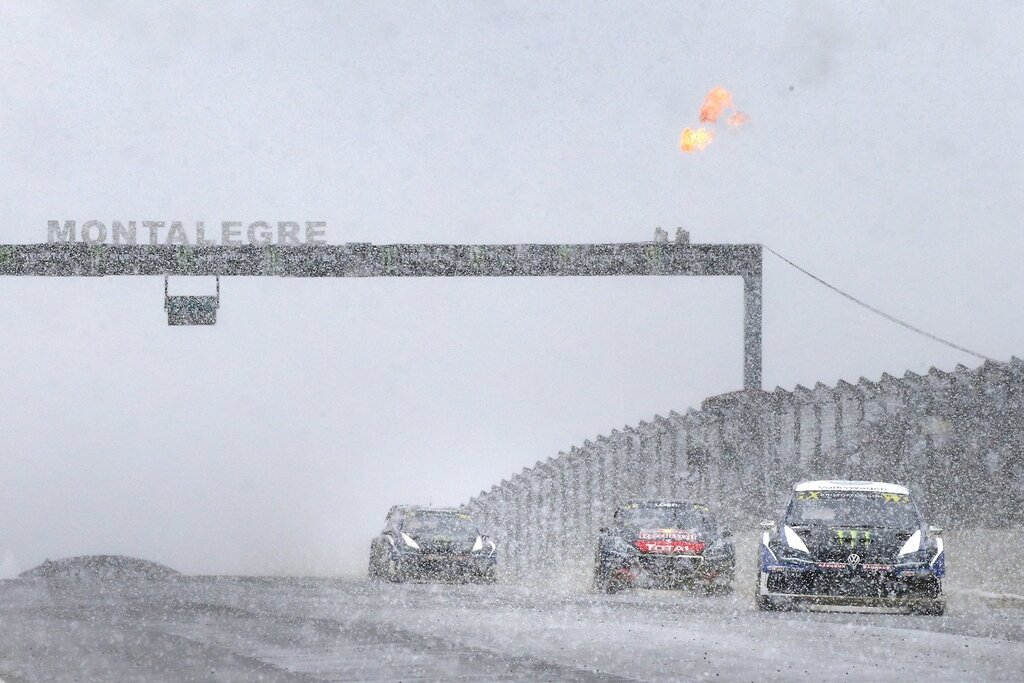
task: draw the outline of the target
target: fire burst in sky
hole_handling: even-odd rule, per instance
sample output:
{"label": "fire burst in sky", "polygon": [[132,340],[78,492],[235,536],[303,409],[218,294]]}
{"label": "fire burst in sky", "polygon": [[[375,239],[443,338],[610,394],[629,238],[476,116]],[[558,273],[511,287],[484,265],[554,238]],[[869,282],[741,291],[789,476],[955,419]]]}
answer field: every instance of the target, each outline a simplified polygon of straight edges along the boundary
{"label": "fire burst in sky", "polygon": [[681,135],[680,146],[683,151],[688,152],[703,150],[710,144],[713,138],[713,134],[710,130],[703,128],[693,129],[689,128],[685,128]]}
{"label": "fire burst in sky", "polygon": [[[721,86],[716,86],[707,95],[700,110],[700,122],[706,124],[716,124],[721,116],[728,111],[732,111],[725,121],[730,128],[738,128],[748,121],[749,117],[735,107],[731,93]],[[714,139],[713,131],[707,127],[689,128],[683,130],[680,140],[680,149],[684,152],[691,152],[704,150]]]}

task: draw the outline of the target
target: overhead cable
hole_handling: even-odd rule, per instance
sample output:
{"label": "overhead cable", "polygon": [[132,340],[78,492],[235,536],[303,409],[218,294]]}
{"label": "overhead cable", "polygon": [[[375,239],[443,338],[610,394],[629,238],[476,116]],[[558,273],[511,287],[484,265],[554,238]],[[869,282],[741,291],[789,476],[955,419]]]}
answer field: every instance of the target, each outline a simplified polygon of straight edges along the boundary
{"label": "overhead cable", "polygon": [[892,322],[923,336],[957,350],[971,355],[983,360],[993,360],[992,358],[954,343],[922,329],[872,306],[822,279],[791,261],[766,245],[761,245],[767,250],[797,270],[847,299],[868,310]]}

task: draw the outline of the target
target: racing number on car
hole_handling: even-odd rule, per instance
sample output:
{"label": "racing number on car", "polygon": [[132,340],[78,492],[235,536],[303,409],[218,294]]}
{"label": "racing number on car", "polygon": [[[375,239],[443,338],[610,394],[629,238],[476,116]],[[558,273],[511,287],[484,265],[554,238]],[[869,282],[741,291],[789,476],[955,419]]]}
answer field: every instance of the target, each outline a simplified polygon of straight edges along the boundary
{"label": "racing number on car", "polygon": [[820,500],[820,491],[803,491],[798,493],[797,498],[799,500]]}

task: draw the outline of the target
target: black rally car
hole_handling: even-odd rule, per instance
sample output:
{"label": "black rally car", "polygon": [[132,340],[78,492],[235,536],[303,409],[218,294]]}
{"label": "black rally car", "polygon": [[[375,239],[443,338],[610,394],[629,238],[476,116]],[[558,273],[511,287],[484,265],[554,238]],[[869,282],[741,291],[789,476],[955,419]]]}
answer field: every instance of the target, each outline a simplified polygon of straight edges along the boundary
{"label": "black rally car", "polygon": [[594,569],[594,588],[600,592],[614,592],[630,586],[661,588],[697,587],[709,590],[730,590],[733,577],[735,556],[730,532],[720,530],[707,505],[697,502],[653,500],[627,502],[617,509],[609,525],[599,530]]}

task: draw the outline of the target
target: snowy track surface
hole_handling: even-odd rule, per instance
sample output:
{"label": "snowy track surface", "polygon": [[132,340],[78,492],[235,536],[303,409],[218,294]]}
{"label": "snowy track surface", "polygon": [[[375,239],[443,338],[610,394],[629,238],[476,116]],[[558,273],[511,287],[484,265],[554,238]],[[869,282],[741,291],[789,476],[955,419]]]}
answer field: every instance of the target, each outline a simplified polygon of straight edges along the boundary
{"label": "snowy track surface", "polygon": [[946,617],[756,612],[745,585],[732,595],[707,597],[685,592],[639,591],[607,596],[500,585],[496,587],[424,584],[391,585],[355,580],[276,578],[219,578],[199,577],[101,586],[29,580],[0,582],[0,679],[7,681],[182,681],[637,680],[933,680],[1019,680],[1024,667],[1024,602],[1000,595],[952,591]]}

